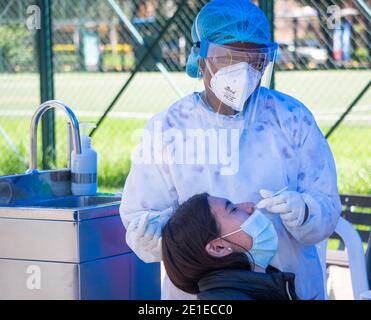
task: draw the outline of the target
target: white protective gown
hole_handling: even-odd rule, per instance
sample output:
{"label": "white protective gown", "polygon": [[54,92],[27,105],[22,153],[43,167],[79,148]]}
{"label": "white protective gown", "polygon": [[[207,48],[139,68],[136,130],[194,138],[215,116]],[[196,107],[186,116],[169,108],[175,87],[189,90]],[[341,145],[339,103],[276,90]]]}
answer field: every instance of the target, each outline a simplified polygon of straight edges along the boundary
{"label": "white protective gown", "polygon": [[[215,164],[166,164],[162,163],[142,164],[134,163],[125,184],[120,213],[126,229],[133,219],[148,211],[161,212],[171,207],[174,211],[177,206],[195,194],[206,192],[213,196],[226,198],[235,203],[251,201],[257,203],[261,200],[259,189],[277,191],[288,185],[289,190],[301,192],[309,209],[309,217],[303,225],[296,228],[284,227],[279,215],[263,210],[273,222],[279,237],[279,246],[278,251],[271,264],[282,271],[295,273],[297,295],[303,299],[324,299],[322,271],[315,244],[330,236],[335,229],[341,210],[341,206],[337,186],[336,170],[332,154],[326,140],[318,127],[312,114],[305,106],[295,99],[277,91],[261,88],[259,97],[264,97],[256,106],[256,114],[253,122],[248,121],[252,101],[246,106],[246,111],[233,116],[220,115],[211,110],[202,100],[200,93],[194,93],[180,100],[166,110],[153,117],[145,127],[150,133],[161,122],[164,131],[174,128],[184,133],[184,142],[188,139],[186,128],[241,129],[238,154],[234,151],[231,163],[238,155],[240,164],[235,174],[228,174],[227,162]],[[191,299],[196,297],[178,290],[165,275],[161,299]],[[165,149],[174,152],[179,146],[179,140],[169,137],[163,150],[157,150],[156,145],[152,146],[156,154],[166,154]],[[136,152],[143,152],[141,144]],[[220,149],[227,148],[221,144]]]}

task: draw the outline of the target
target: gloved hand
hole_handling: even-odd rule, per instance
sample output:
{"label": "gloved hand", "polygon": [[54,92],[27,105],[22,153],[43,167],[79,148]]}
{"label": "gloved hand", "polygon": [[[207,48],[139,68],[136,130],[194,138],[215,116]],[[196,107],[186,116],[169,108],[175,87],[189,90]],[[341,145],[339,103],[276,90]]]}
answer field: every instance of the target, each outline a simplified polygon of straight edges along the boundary
{"label": "gloved hand", "polygon": [[135,219],[131,221],[126,231],[126,241],[130,248],[136,253],[139,258],[148,263],[161,261],[162,257],[161,250],[161,236],[162,228],[167,222],[171,215],[172,209],[168,208],[171,210],[166,210],[161,214],[159,218],[154,221],[149,223],[149,220],[155,216],[149,212],[148,212]]}
{"label": "gloved hand", "polygon": [[273,192],[263,189],[259,191],[261,195],[264,199],[260,201],[257,205],[258,209],[264,208],[273,213],[279,213],[282,221],[286,226],[291,227],[297,227],[302,225],[305,219],[306,204],[302,196],[299,192],[293,191],[286,191],[276,196],[272,197]]}

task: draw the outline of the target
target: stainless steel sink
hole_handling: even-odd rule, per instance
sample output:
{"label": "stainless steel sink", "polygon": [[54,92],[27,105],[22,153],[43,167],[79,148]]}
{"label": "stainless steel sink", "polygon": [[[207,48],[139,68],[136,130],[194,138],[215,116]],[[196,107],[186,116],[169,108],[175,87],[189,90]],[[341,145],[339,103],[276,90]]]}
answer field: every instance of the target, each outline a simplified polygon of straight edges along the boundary
{"label": "stainless steel sink", "polygon": [[0,274],[5,276],[0,278],[0,299],[146,299],[160,299],[160,264],[145,264],[134,254],[125,242],[126,231],[122,223],[119,212],[121,197],[116,194],[97,194],[90,196],[74,196],[71,192],[71,172],[69,168],[57,170],[41,171],[36,170],[37,124],[42,114],[52,106],[62,108],[68,114],[73,127],[72,135],[74,143],[74,150],[79,154],[80,146],[78,123],[71,109],[57,101],[43,103],[33,118],[31,128],[31,146],[30,169],[24,174],[0,177]]}
{"label": "stainless steel sink", "polygon": [[43,220],[53,220],[76,221],[105,217],[115,215],[119,215],[119,206],[121,197],[113,194],[101,193],[91,196],[75,196],[71,194],[70,170],[60,170],[36,172],[5,177],[0,177],[0,190],[2,190],[2,196],[0,196],[0,218]]}
{"label": "stainless steel sink", "polygon": [[[99,193],[92,196],[75,196],[71,194],[70,170],[41,171],[5,177],[0,177],[0,272],[8,277],[0,277],[0,299],[158,299],[160,295],[160,264],[143,264],[130,249],[125,242],[125,230],[119,214],[120,196]],[[40,286],[32,279],[39,278]]]}

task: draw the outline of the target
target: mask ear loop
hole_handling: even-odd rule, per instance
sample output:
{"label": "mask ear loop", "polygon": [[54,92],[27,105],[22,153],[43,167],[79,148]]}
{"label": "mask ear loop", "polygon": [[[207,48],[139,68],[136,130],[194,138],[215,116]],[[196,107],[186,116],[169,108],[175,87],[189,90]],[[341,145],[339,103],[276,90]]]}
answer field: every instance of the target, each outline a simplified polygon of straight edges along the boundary
{"label": "mask ear loop", "polygon": [[[248,259],[251,265],[250,264],[251,270],[254,270],[256,265],[254,260],[250,252],[244,247],[234,242],[227,239],[221,238],[226,241],[243,249],[244,250],[246,255],[248,255]],[[230,251],[232,250],[226,249]]]}
{"label": "mask ear loop", "polygon": [[249,252],[250,251],[245,248],[245,247],[234,242],[224,238],[220,238],[230,243],[239,247],[245,251],[245,252]]}
{"label": "mask ear loop", "polygon": [[231,232],[221,236],[216,240],[224,240],[237,246],[238,246],[247,252],[249,251],[244,247],[238,244],[227,239],[225,238],[227,237],[235,234],[243,230],[244,229],[240,228],[238,230]]}
{"label": "mask ear loop", "polygon": [[[215,74],[211,69],[208,59],[206,57],[205,61],[205,65],[209,72],[211,76],[211,78],[215,76]],[[223,102],[218,99],[219,103],[219,104],[216,111],[217,115],[218,116],[219,116],[219,112],[223,103]],[[207,93],[205,91],[205,98],[208,105],[210,105],[210,104],[207,97]],[[207,86],[209,89],[209,90],[213,92],[213,90],[211,88],[210,84],[207,84]],[[219,117],[218,118],[219,120]]]}
{"label": "mask ear loop", "polygon": [[[201,38],[198,26],[198,23],[199,15],[197,15],[195,21],[195,29],[196,35],[199,41],[201,42]],[[205,58],[204,59],[206,68],[208,69],[212,77],[213,76],[215,75],[214,72],[212,72],[211,68],[208,63],[207,57]],[[205,91],[205,99],[208,106],[211,106],[209,102],[208,103],[207,94]],[[199,74],[203,76],[204,76],[204,73],[200,70],[199,69]],[[212,91],[210,85],[207,85],[210,90]],[[221,105],[221,103],[218,108],[218,112],[219,112]],[[200,68],[199,65],[198,68]]]}
{"label": "mask ear loop", "polygon": [[[217,115],[217,119],[218,125],[220,125],[222,124],[220,120],[221,116],[220,111],[221,108],[224,103],[221,99],[220,101],[217,97],[219,103],[216,110]],[[215,74],[211,69],[208,59],[209,58],[205,58],[205,65],[209,72],[212,77],[216,75]],[[227,67],[232,65],[233,63],[233,57],[230,51],[228,49],[227,53],[229,58],[229,62],[227,63]],[[210,105],[210,104],[207,99],[207,94],[205,94],[205,97],[208,104]],[[208,83],[208,88],[213,92],[210,85]]]}
{"label": "mask ear loop", "polygon": [[238,230],[231,232],[227,234],[223,235],[216,239],[224,239],[226,237],[230,236],[239,232],[242,231],[242,228],[239,228]]}
{"label": "mask ear loop", "polygon": [[[195,31],[199,41],[201,42],[201,38],[198,26],[199,13],[196,17],[195,22]],[[212,71],[209,65],[206,56],[205,60],[205,64],[209,71],[212,76],[216,75]],[[219,119],[220,110],[223,103],[223,101],[221,101],[218,99],[220,102],[217,108],[217,118]],[[230,57],[230,61],[228,65],[231,66],[233,61],[233,58],[230,52],[228,50],[228,53]],[[208,105],[210,105],[207,98],[207,94],[205,94],[205,98]],[[208,85],[209,89],[212,91],[210,87],[210,85]],[[199,66],[198,67],[199,69]],[[219,123],[219,120],[218,121]]]}
{"label": "mask ear loop", "polygon": [[242,246],[227,239],[225,238],[227,237],[235,234],[243,230],[241,229],[243,228],[239,228],[238,230],[231,232],[221,236],[215,240],[224,240],[237,246],[238,246],[247,252],[248,250]]}

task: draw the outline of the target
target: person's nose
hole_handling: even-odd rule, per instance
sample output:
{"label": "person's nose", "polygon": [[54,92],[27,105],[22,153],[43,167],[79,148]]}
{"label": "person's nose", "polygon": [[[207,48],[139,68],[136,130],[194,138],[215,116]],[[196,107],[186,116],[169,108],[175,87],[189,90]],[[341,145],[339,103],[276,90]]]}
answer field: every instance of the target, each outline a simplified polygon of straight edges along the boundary
{"label": "person's nose", "polygon": [[252,202],[246,202],[242,203],[236,204],[237,207],[242,209],[246,211],[247,211],[248,214],[252,214],[254,212],[255,208],[255,204]]}

